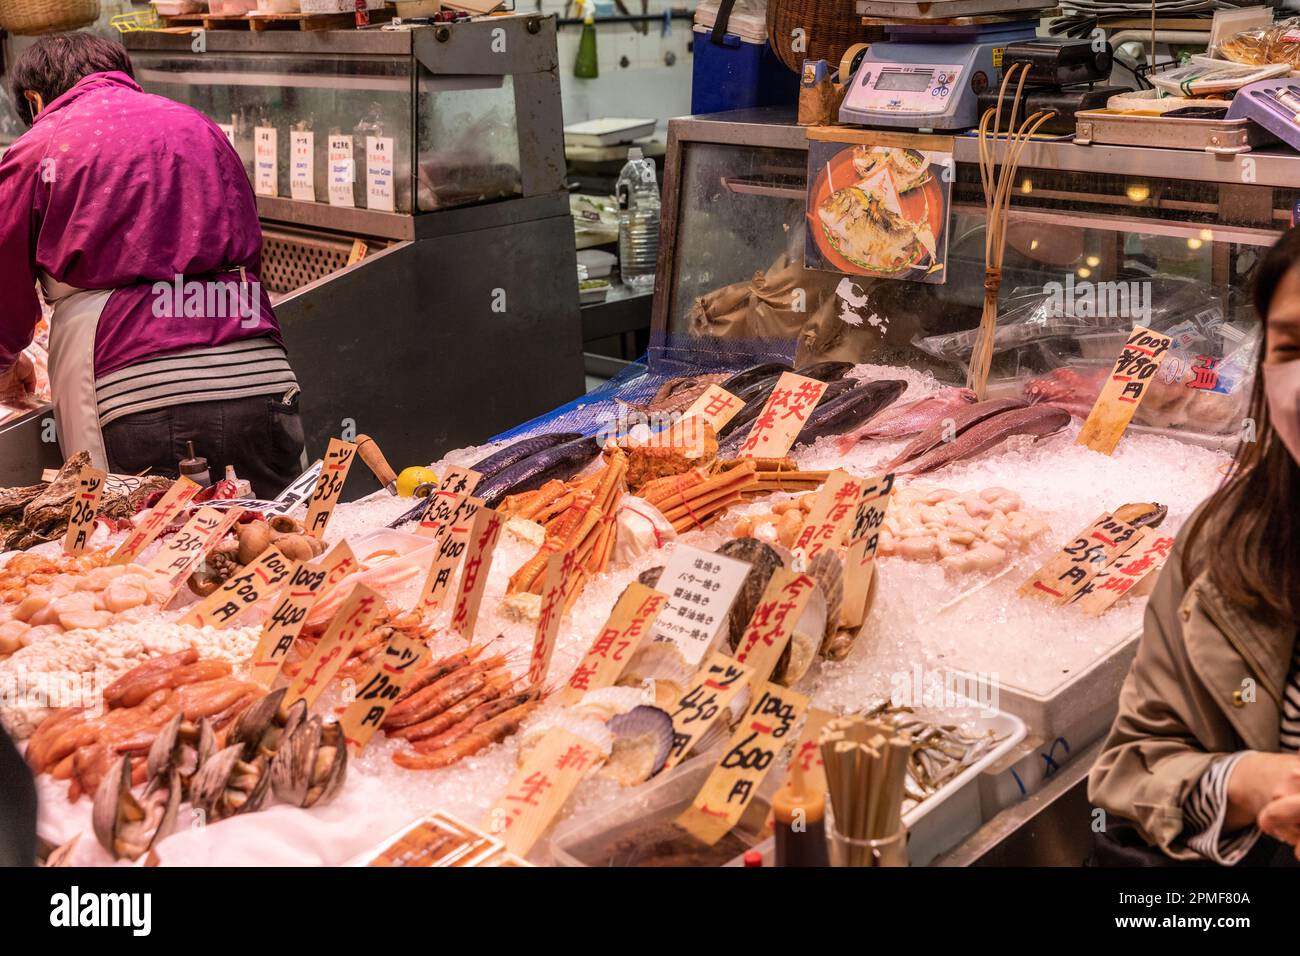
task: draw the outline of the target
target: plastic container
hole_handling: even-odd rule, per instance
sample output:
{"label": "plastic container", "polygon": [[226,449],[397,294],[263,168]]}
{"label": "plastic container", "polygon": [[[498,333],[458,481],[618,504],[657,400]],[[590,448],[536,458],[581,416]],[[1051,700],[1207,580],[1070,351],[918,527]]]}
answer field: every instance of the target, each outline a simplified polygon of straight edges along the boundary
{"label": "plastic container", "polygon": [[653,287],[658,253],[661,208],[654,161],[644,157],[639,147],[631,147],[628,153],[628,161],[621,172],[616,185],[616,196],[619,208],[619,260],[622,282],[635,290],[645,291]]}
{"label": "plastic container", "polygon": [[720,45],[712,42],[710,29],[696,24],[694,31],[691,111],[697,115],[746,108],[777,105],[795,105],[798,95],[799,75],[788,70],[775,55],[766,41],[752,41],[728,32]]}

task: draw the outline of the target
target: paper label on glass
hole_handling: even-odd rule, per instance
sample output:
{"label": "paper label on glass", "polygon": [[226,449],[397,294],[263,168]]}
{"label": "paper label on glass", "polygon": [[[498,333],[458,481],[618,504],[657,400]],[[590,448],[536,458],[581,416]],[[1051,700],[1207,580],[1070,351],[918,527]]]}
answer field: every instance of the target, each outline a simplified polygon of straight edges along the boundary
{"label": "paper label on glass", "polygon": [[293,131],[291,135],[290,164],[290,185],[291,197],[296,200],[307,201],[315,201],[314,176],[314,133],[309,131]]}
{"label": "paper label on glass", "polygon": [[355,206],[353,186],[355,179],[352,139],[350,135],[329,136],[327,159],[329,201],[331,205],[349,207]]}
{"label": "paper label on glass", "polygon": [[277,129],[273,127],[255,127],[254,132],[255,160],[255,191],[257,195],[273,197],[278,195],[277,189],[278,179]]}
{"label": "paper label on glass", "polygon": [[652,640],[675,643],[689,667],[696,667],[710,648],[726,619],[732,603],[750,569],[750,565],[745,562],[678,543],[663,570],[657,588],[667,596],[667,606],[660,612],[651,635]]}
{"label": "paper label on glass", "polygon": [[373,209],[391,212],[395,210],[394,197],[394,140],[390,137],[380,137],[366,136],[366,161],[367,207]]}
{"label": "paper label on glass", "polygon": [[219,128],[225,136],[232,147],[236,144],[234,138],[235,136],[233,124],[217,124]]}

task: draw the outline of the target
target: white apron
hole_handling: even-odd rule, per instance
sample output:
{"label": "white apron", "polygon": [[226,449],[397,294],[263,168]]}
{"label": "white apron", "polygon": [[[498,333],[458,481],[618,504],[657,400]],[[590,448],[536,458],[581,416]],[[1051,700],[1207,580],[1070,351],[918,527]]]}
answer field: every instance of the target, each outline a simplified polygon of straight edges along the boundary
{"label": "white apron", "polygon": [[81,290],[57,281],[42,272],[40,278],[43,294],[54,310],[50,325],[48,370],[59,446],[65,460],[80,451],[87,451],[95,468],[108,470],[107,458],[98,416],[94,377],[94,351],[97,323],[113,290]]}

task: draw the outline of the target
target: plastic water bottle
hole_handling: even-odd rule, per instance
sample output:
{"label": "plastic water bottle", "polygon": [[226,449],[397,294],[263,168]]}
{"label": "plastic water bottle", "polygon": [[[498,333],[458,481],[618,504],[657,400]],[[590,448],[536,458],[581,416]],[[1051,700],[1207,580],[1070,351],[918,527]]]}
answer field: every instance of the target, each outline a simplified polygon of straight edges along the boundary
{"label": "plastic water bottle", "polygon": [[616,196],[619,208],[619,247],[620,271],[624,283],[639,292],[653,289],[659,243],[660,201],[654,160],[643,157],[640,147],[631,147],[628,153],[628,161],[621,171],[616,187]]}

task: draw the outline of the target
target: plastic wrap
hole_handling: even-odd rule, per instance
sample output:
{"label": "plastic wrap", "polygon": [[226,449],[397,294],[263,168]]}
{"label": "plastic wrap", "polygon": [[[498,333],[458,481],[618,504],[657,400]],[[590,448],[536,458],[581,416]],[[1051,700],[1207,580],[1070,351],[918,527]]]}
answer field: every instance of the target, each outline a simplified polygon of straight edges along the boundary
{"label": "plastic wrap", "polygon": [[1279,21],[1264,29],[1249,30],[1235,35],[1220,43],[1217,50],[1219,56],[1239,64],[1258,65],[1285,63],[1293,70],[1300,70],[1300,18],[1294,17]]}

